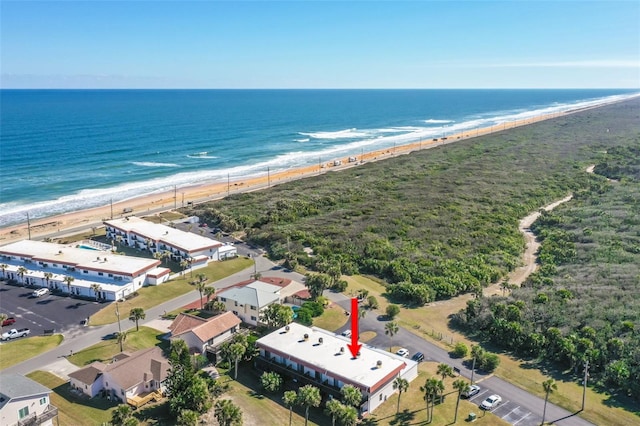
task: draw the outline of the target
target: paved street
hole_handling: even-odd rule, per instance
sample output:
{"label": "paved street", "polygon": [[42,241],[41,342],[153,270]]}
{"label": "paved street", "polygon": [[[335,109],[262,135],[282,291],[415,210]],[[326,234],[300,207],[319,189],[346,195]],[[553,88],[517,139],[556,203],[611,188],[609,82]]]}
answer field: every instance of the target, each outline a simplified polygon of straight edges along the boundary
{"label": "paved street", "polygon": [[[545,401],[497,377],[484,375],[476,372],[474,380],[482,388],[480,393],[470,400],[478,404],[489,395],[496,393],[502,396],[504,402],[492,412],[513,425],[532,426],[540,424]],[[84,327],[66,336],[60,347],[2,371],[12,373],[25,374],[61,360],[72,351],[76,351],[100,341],[104,335],[118,330],[118,323],[99,327]],[[426,361],[444,362],[459,369],[461,377],[471,378],[471,372],[460,360],[452,359],[444,349],[404,329],[400,329],[393,339],[393,345],[407,348],[412,354],[418,351],[424,353]],[[240,244],[238,252],[246,255],[251,254],[256,260],[255,270],[265,276],[283,277],[302,282],[304,276],[280,268],[262,256],[255,256],[258,252]],[[165,311],[171,311],[198,300],[199,295],[197,290],[189,293],[146,311],[146,320],[141,321],[139,325],[147,325],[159,319]],[[367,314],[360,322],[361,332],[372,331],[377,335],[368,344],[384,348],[389,346],[389,338],[384,333],[385,321],[372,314]],[[546,421],[562,426],[587,426],[591,423],[561,408],[548,403]],[[253,266],[213,284],[218,289],[223,289],[241,281],[249,279],[254,272]],[[350,298],[342,294],[330,292],[325,292],[326,296],[346,310],[350,310]],[[123,327],[129,328],[131,324],[122,322]]]}

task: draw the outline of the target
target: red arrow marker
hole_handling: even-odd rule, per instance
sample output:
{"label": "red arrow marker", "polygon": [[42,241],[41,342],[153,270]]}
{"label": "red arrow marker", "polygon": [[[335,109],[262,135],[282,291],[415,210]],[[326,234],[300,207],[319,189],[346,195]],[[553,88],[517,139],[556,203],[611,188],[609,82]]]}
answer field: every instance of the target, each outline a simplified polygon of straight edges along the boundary
{"label": "red arrow marker", "polygon": [[350,351],[354,358],[356,358],[359,352],[362,345],[358,343],[359,337],[359,332],[358,321],[359,317],[358,306],[358,299],[355,297],[351,299],[351,344],[347,345]]}

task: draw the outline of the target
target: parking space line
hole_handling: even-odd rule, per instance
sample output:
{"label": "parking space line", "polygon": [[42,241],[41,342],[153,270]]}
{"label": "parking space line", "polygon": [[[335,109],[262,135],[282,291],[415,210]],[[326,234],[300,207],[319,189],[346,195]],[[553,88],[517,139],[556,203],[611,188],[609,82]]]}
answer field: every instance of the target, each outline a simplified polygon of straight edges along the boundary
{"label": "parking space line", "polygon": [[528,412],[525,416],[521,417],[520,419],[513,423],[514,426],[518,424],[520,422],[528,417],[531,413],[532,412]]}
{"label": "parking space line", "polygon": [[518,406],[512,410],[508,413],[503,416],[502,418],[504,419],[504,417],[506,417],[512,414],[512,413],[520,408],[520,406]]}
{"label": "parking space line", "polygon": [[503,402],[498,406],[492,410],[490,411],[494,412],[506,406],[510,401],[509,402],[508,400]]}
{"label": "parking space line", "polygon": [[472,400],[477,398],[483,395],[488,392],[488,389],[483,390],[485,391],[480,392],[471,398],[468,399],[471,400]]}

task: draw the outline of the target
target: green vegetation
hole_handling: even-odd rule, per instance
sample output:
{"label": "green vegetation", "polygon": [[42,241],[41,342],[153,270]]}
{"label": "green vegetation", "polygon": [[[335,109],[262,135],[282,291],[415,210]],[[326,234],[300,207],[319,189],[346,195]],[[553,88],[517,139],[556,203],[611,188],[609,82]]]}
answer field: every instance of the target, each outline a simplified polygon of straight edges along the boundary
{"label": "green vegetation", "polygon": [[[111,362],[114,356],[120,353],[120,347],[117,339],[108,339],[84,349],[66,358],[77,367],[82,367],[95,361],[99,361],[107,363]],[[126,340],[123,342],[124,350],[130,352],[155,346],[160,346],[167,350],[168,343],[160,338],[164,333],[154,329],[146,327],[140,327],[139,331],[132,330],[128,331]]]}
{"label": "green vegetation", "polygon": [[25,338],[17,339],[13,341],[3,342],[0,346],[0,371],[13,365],[18,364],[24,361],[54,348],[63,341],[63,337],[60,333],[52,336],[36,336]]}
{"label": "green vegetation", "polygon": [[[191,283],[192,279],[186,274],[175,279],[157,286],[144,287],[137,291],[138,296],[119,303],[119,308],[122,319],[126,319],[125,314],[135,308],[140,308],[146,310],[172,299],[196,289]],[[207,267],[198,270],[199,274],[203,274],[206,278],[207,282],[217,281],[228,276],[247,268],[252,265],[253,260],[245,258],[238,258],[219,262],[211,262]],[[90,318],[90,325],[101,325],[113,323],[117,321],[115,304],[111,303]]]}

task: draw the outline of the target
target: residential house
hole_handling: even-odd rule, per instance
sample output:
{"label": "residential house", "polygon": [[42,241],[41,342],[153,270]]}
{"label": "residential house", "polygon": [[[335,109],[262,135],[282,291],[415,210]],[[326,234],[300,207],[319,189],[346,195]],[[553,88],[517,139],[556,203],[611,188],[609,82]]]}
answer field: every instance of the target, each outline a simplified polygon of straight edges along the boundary
{"label": "residential house", "polygon": [[50,395],[53,391],[29,378],[15,374],[0,374],[0,424],[4,426],[19,426],[34,425],[53,426],[54,422],[53,420],[58,414],[58,409],[50,403]]}
{"label": "residential house", "polygon": [[241,320],[231,312],[226,312],[211,318],[205,319],[193,315],[182,313],[178,315],[169,327],[171,331],[170,340],[181,339],[185,342],[191,353],[196,353],[205,354],[215,363],[218,358],[221,344],[229,339],[240,330]]}
{"label": "residential house", "polygon": [[129,354],[123,353],[110,364],[104,364],[100,362],[95,362],[81,369],[69,374],[71,387],[91,397],[101,394],[110,399],[117,399],[137,407],[147,402],[151,399],[159,399],[165,390],[164,385],[170,367],[167,358],[159,347],[148,348]]}

